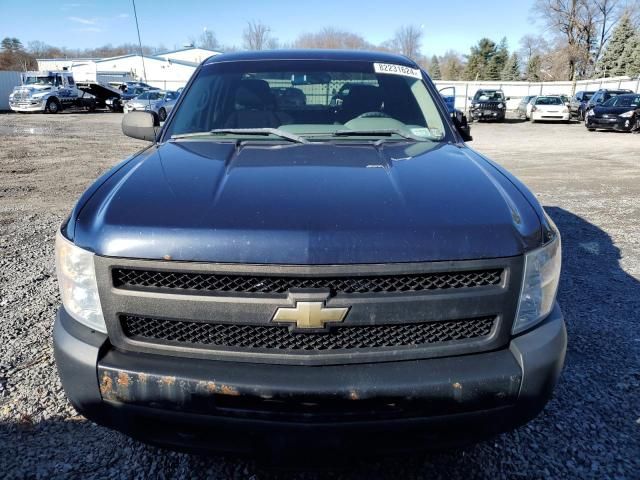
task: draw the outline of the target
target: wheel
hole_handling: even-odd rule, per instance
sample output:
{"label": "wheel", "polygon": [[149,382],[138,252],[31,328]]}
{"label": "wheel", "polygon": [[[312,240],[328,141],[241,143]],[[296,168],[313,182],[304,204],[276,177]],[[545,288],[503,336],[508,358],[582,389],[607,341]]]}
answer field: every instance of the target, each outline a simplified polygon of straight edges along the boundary
{"label": "wheel", "polygon": [[591,128],[587,127],[587,128],[589,132],[593,132],[597,129],[594,128]]}
{"label": "wheel", "polygon": [[159,116],[159,120],[163,122],[166,120],[167,116],[166,110],[164,108],[160,108],[158,115]]}
{"label": "wheel", "polygon": [[48,113],[55,114],[57,113],[62,109],[58,100],[54,98],[48,100],[46,105],[45,110]]}

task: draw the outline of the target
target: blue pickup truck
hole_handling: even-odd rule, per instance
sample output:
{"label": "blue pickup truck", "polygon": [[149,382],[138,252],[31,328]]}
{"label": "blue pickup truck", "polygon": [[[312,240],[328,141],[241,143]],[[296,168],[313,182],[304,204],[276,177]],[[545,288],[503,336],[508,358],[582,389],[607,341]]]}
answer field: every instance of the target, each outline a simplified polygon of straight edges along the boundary
{"label": "blue pickup truck", "polygon": [[[463,117],[450,114],[430,78],[408,58],[379,52],[282,50],[223,54],[205,61],[194,74],[162,127],[155,112],[136,111],[123,116],[123,133],[150,144],[100,177],[81,197],[57,233],[56,260],[62,303],[53,329],[57,368],[69,401],[87,418],[151,443],[178,449],[300,454],[354,454],[388,449],[441,447],[475,441],[521,425],[537,415],[549,399],[563,365],[567,333],[556,297],[561,261],[560,233],[533,195],[517,178],[464,143],[471,138]],[[284,89],[295,89],[296,102],[282,100]],[[343,92],[333,102],[331,89]]]}

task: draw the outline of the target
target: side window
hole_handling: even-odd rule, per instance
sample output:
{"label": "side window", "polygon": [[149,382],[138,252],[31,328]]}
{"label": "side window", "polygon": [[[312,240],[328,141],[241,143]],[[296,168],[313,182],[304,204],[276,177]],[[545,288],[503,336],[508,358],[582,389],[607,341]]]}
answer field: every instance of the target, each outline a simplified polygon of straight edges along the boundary
{"label": "side window", "polygon": [[74,86],[75,84],[74,80],[72,76],[68,76],[67,79],[69,87],[70,86]]}

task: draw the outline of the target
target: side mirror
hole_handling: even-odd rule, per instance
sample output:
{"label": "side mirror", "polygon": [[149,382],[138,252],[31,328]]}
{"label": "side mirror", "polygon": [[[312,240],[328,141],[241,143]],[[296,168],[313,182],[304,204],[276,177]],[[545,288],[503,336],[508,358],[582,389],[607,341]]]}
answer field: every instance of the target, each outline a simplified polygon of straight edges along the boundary
{"label": "side mirror", "polygon": [[122,132],[129,137],[155,142],[157,133],[159,126],[159,118],[155,112],[134,111],[124,115],[122,122]]}
{"label": "side mirror", "polygon": [[506,97],[505,101],[506,100],[507,101],[511,100],[511,97]]}
{"label": "side mirror", "polygon": [[463,112],[459,110],[455,110],[451,115],[453,122],[454,126],[464,141],[467,142],[474,140],[470,133],[471,129],[466,117]]}

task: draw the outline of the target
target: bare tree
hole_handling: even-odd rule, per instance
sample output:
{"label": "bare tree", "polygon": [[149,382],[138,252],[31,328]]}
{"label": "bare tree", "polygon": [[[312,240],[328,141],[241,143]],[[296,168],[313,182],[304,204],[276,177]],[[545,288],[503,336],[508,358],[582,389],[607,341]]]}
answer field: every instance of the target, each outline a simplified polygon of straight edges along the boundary
{"label": "bare tree", "polygon": [[220,50],[220,45],[214,32],[205,27],[200,35],[197,39],[190,37],[190,42],[193,46],[211,50]]}
{"label": "bare tree", "polygon": [[592,0],[596,11],[598,15],[598,23],[597,42],[594,55],[594,63],[597,63],[603,52],[605,44],[609,41],[614,27],[619,21],[625,12],[629,13],[640,4],[638,1],[631,4],[621,0]]}
{"label": "bare tree", "polygon": [[592,0],[537,0],[533,7],[535,11],[545,23],[550,31],[563,39],[563,44],[559,48],[564,51],[568,66],[567,75],[571,80],[575,81],[579,75],[584,74],[588,68],[591,56],[591,51],[596,29],[596,11]]}
{"label": "bare tree", "polygon": [[270,27],[260,22],[253,21],[249,21],[243,32],[243,45],[245,49],[252,50],[263,50],[270,47],[271,37],[270,35],[271,31]]}
{"label": "bare tree", "polygon": [[413,59],[417,59],[422,56],[420,52],[421,48],[421,42],[423,35],[423,33],[420,27],[410,25],[401,27],[397,30],[393,39],[392,44],[399,53]]}
{"label": "bare tree", "polygon": [[351,32],[340,30],[330,27],[324,27],[321,31],[314,33],[305,33],[299,36],[293,44],[294,48],[310,48],[333,49],[372,49],[376,47],[367,42],[364,38],[357,34]]}

